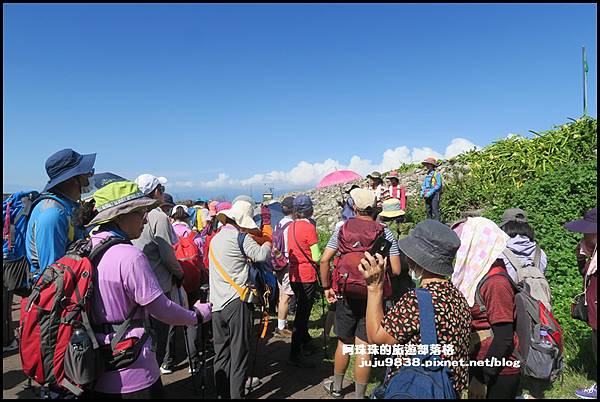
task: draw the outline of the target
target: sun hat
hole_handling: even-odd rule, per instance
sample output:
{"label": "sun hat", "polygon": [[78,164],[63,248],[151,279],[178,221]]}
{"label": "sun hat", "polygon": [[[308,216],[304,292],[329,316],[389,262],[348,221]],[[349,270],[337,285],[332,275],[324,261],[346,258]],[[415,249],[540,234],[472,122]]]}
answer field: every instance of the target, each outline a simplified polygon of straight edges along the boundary
{"label": "sun hat", "polygon": [[374,207],[376,202],[375,194],[372,190],[361,188],[356,188],[351,191],[350,194],[351,197],[354,202],[354,204],[359,210],[363,211],[370,207]]}
{"label": "sun hat", "polygon": [[398,245],[401,251],[421,267],[427,271],[442,276],[449,276],[453,274],[453,260],[460,246],[460,238],[449,227],[435,220],[428,219],[421,222],[412,230],[408,236],[399,240]]}
{"label": "sun hat", "polygon": [[166,193],[164,193],[163,196],[163,202],[161,205],[161,206],[168,205],[172,206],[176,205],[174,203],[173,197],[170,194]]}
{"label": "sun hat", "polygon": [[510,208],[503,213],[501,223],[497,226],[502,227],[509,222],[526,223],[528,222],[526,214],[522,209],[516,208]]}
{"label": "sun hat", "polygon": [[393,171],[385,178],[390,179],[395,179],[399,181],[399,177],[397,172],[395,171]]}
{"label": "sun hat", "polygon": [[227,201],[222,201],[224,202],[219,202],[216,206],[216,212],[218,213],[224,210],[230,209],[232,207],[232,203]]}
{"label": "sun hat", "polygon": [[571,221],[564,225],[566,229],[574,232],[586,234],[592,234],[597,233],[597,207],[593,208],[585,213],[583,218],[578,220]]}
{"label": "sun hat", "polygon": [[421,162],[421,164],[429,164],[435,167],[439,166],[438,165],[437,160],[435,157],[427,157],[426,159]]}
{"label": "sun hat", "polygon": [[383,217],[392,218],[400,216],[405,215],[405,211],[401,209],[400,199],[392,198],[387,200],[382,203],[382,212],[378,215]]}
{"label": "sun hat", "polygon": [[218,201],[212,201],[208,204],[208,208],[210,216],[213,217],[217,215],[216,207],[218,203]]}
{"label": "sun hat", "polygon": [[120,182],[114,182],[109,184],[95,192],[93,198],[95,202],[95,208],[99,214],[86,226],[93,226],[109,222],[119,216],[133,212],[140,209],[150,209],[159,205],[160,201],[146,196],[139,188],[136,183],[125,181]]}
{"label": "sun hat", "polygon": [[313,202],[312,201],[310,197],[306,195],[300,195],[294,199],[293,204],[293,209],[298,212],[303,213],[303,212],[307,212],[314,208]]}
{"label": "sun hat", "polygon": [[256,205],[256,203],[253,198],[247,195],[238,195],[232,202],[232,204],[234,204],[238,201],[242,200],[248,202],[252,205],[253,209]]}
{"label": "sun hat", "polygon": [[372,172],[371,174],[367,175],[367,178],[372,178],[381,179],[381,173],[376,171]]}
{"label": "sun hat", "polygon": [[93,174],[94,170],[93,167],[95,162],[96,154],[86,154],[82,155],[71,149],[63,149],[53,154],[46,160],[45,167],[49,180],[43,191],[44,193],[59,184],[75,176],[87,174]]}
{"label": "sun hat", "polygon": [[179,207],[183,208],[184,212],[189,215],[188,211],[188,207],[184,205],[180,204],[176,204],[178,205],[174,205],[171,211],[171,216],[175,215]]}
{"label": "sun hat", "polygon": [[238,200],[232,204],[232,208],[218,212],[217,217],[221,223],[225,224],[226,220],[225,218],[229,218],[236,222],[236,224],[242,228],[250,230],[259,229],[255,222],[253,218],[253,208],[252,204],[247,201],[243,200]]}
{"label": "sun hat", "polygon": [[138,185],[140,190],[146,195],[150,194],[153,191],[160,185],[165,185],[169,181],[164,177],[157,177],[153,175],[149,174],[142,174],[135,179],[135,183]]}

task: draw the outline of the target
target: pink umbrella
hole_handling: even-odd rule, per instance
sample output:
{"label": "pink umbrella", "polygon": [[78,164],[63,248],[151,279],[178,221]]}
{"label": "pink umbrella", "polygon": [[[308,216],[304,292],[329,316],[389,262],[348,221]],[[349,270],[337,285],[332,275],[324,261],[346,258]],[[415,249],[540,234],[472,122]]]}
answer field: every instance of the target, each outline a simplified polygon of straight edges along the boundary
{"label": "pink umbrella", "polygon": [[327,175],[317,184],[316,188],[321,188],[333,185],[343,184],[358,179],[363,179],[360,175],[355,172],[348,170],[339,170],[331,173]]}

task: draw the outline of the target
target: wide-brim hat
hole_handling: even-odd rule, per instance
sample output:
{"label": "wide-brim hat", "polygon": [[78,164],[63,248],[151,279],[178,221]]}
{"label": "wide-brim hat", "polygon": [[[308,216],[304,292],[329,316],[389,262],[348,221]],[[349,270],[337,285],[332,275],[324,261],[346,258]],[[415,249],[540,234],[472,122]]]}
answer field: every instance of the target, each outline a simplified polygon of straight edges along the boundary
{"label": "wide-brim hat", "polygon": [[368,175],[367,174],[367,178],[381,179],[382,177],[380,172],[375,171]]}
{"label": "wide-brim hat", "polygon": [[119,216],[124,215],[142,209],[149,210],[159,205],[160,201],[149,197],[144,194],[135,183],[127,181],[121,182],[113,182],[98,190],[93,197],[95,201],[95,208],[98,213],[94,218],[87,226],[94,226],[110,222]]}
{"label": "wide-brim hat", "polygon": [[259,228],[253,218],[253,204],[243,200],[239,200],[234,202],[231,208],[226,210],[221,211],[217,214],[217,218],[221,223],[225,224],[226,221],[225,218],[229,218],[236,222],[239,227],[250,230],[257,229]]}
{"label": "wide-brim hat", "polygon": [[345,191],[345,193],[350,194],[351,191],[356,188],[360,188],[361,187],[357,184],[352,184],[352,185],[347,187]]}
{"label": "wide-brim hat", "polygon": [[401,205],[400,200],[393,198],[387,200],[382,203],[382,212],[378,216],[389,218],[393,218],[405,215],[405,211],[401,209]]}
{"label": "wide-brim hat", "polygon": [[564,225],[566,229],[574,232],[586,234],[592,234],[597,233],[597,208],[595,207],[585,213],[583,218],[578,220],[571,221]]}
{"label": "wide-brim hat", "polygon": [[96,154],[88,154],[82,155],[71,149],[63,149],[50,156],[45,163],[45,169],[50,179],[43,190],[44,193],[57,185],[75,176],[93,173],[93,167],[95,162]]}
{"label": "wide-brim hat", "polygon": [[421,162],[421,164],[429,164],[435,167],[437,167],[438,166],[437,159],[433,157],[427,157],[426,159]]}
{"label": "wide-brim hat", "polygon": [[386,179],[395,179],[399,181],[399,176],[397,172],[393,171],[391,173],[387,175]]}
{"label": "wide-brim hat", "polygon": [[408,257],[425,270],[432,273],[443,276],[450,276],[454,273],[453,261],[460,246],[460,238],[447,226],[435,220],[428,219],[421,222],[412,230],[408,236],[399,240],[398,243],[399,249]]}
{"label": "wide-brim hat", "polygon": [[[164,193],[163,196],[163,201],[161,205],[162,206],[169,206],[174,207],[175,205],[172,195],[168,194],[169,193]],[[187,208],[186,209],[187,211]]]}

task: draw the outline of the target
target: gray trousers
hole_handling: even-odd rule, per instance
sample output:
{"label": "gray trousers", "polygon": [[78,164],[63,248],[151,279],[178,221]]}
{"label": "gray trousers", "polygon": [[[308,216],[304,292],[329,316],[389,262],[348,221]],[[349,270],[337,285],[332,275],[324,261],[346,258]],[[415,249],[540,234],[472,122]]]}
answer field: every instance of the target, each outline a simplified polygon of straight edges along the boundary
{"label": "gray trousers", "polygon": [[242,399],[245,394],[245,384],[249,367],[250,338],[252,330],[253,306],[238,299],[229,303],[223,310],[212,313],[213,341],[215,351],[214,368],[215,383],[218,399]]}
{"label": "gray trousers", "polygon": [[440,195],[439,190],[431,197],[425,199],[427,217],[434,220],[441,221],[439,206],[440,202]]}
{"label": "gray trousers", "polygon": [[12,291],[8,291],[6,287],[3,286],[3,346],[7,346],[11,344],[15,338],[14,333],[12,326],[12,313],[13,293]]}

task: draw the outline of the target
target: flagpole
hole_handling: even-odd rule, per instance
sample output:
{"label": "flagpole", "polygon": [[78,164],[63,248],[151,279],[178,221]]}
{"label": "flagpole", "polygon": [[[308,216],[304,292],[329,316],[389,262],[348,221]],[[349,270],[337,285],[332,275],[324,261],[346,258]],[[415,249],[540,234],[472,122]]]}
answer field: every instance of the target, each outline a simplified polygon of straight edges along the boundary
{"label": "flagpole", "polygon": [[582,65],[583,71],[583,102],[584,116],[588,115],[587,114],[587,84],[586,63],[586,57],[585,48],[583,45],[582,49],[583,67]]}

